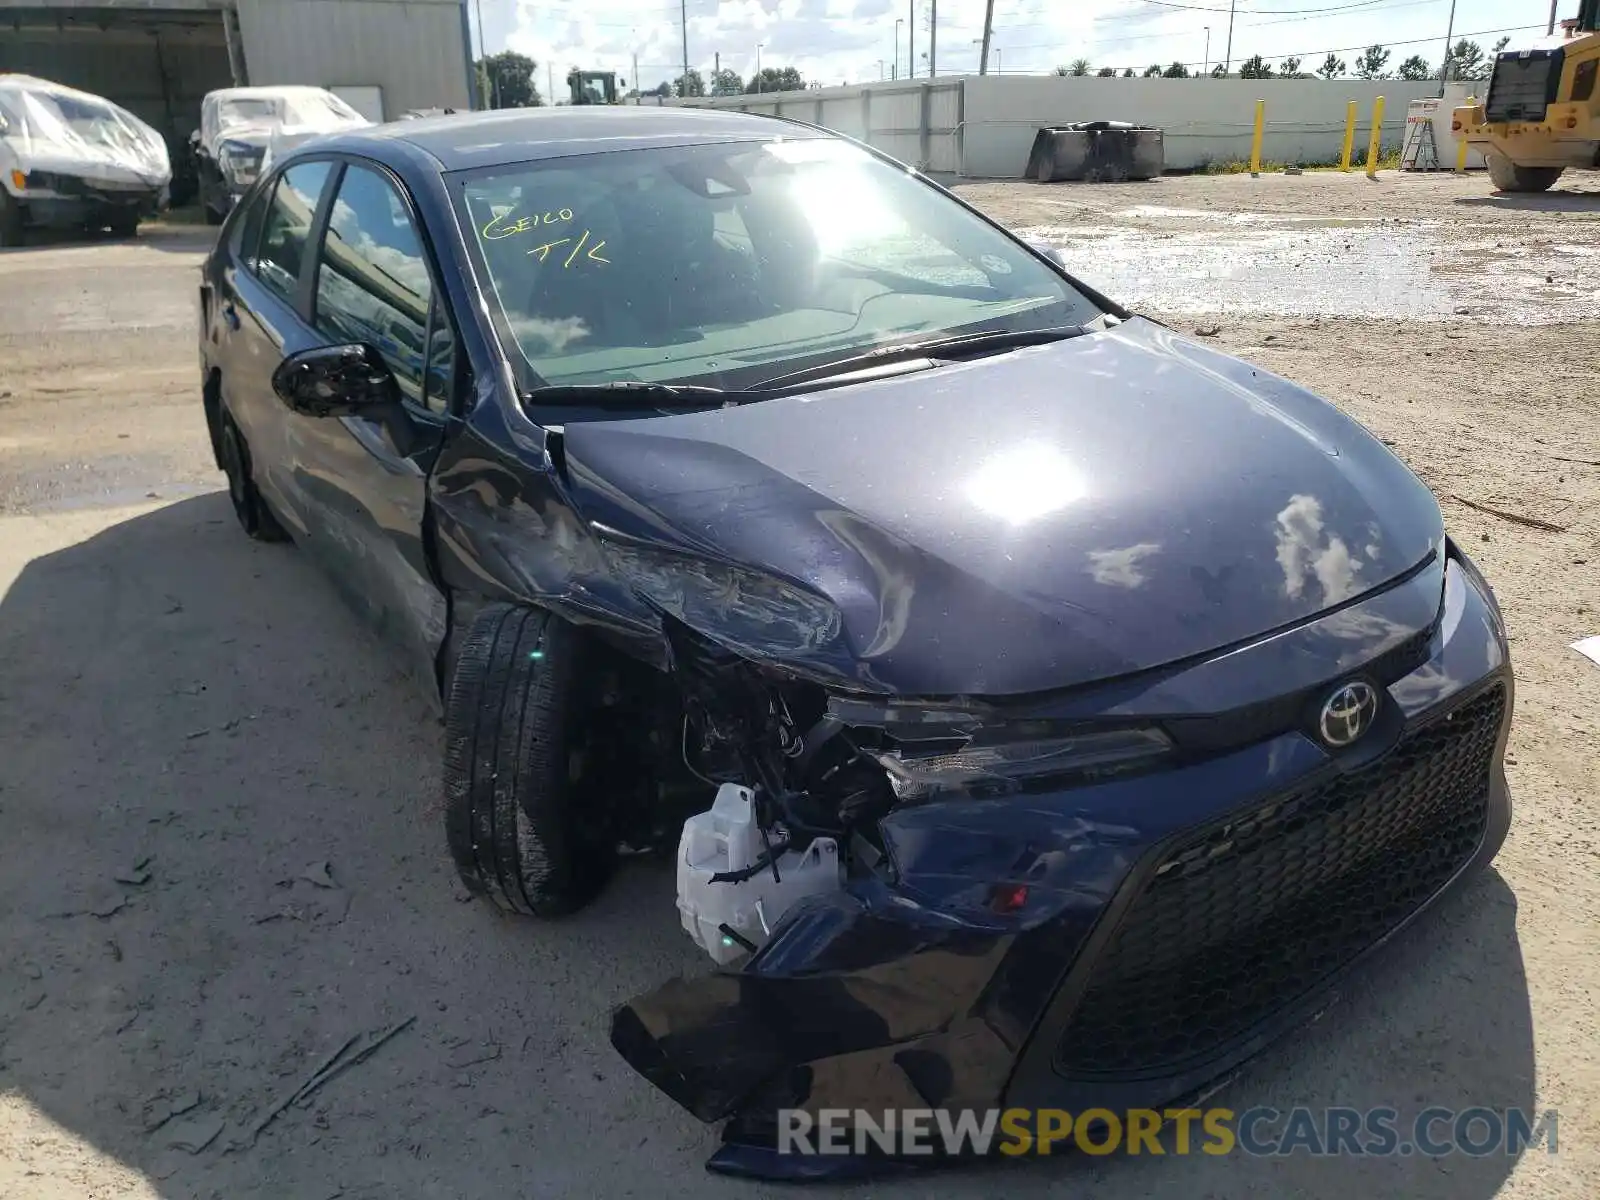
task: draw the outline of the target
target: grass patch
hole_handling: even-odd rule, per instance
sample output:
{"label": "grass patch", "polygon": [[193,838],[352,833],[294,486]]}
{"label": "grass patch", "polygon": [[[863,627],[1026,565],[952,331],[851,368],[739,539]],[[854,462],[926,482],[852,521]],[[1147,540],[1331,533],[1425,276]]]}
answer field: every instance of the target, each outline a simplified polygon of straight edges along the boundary
{"label": "grass patch", "polygon": [[[1306,171],[1319,171],[1338,170],[1340,166],[1338,158],[1289,163],[1277,161],[1265,161],[1260,164],[1260,173],[1281,173],[1288,167],[1297,167]],[[1203,169],[1203,173],[1211,175],[1229,175],[1250,173],[1249,161],[1239,159],[1208,163]],[[1399,169],[1402,152],[1398,146],[1380,151],[1376,169],[1389,170]],[[1352,153],[1351,170],[1365,170],[1366,147],[1357,147]]]}

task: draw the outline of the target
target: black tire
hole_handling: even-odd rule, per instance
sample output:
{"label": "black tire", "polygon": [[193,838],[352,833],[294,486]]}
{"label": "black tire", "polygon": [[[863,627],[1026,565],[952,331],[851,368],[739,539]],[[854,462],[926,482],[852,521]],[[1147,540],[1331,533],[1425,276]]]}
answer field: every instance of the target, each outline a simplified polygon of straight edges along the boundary
{"label": "black tire", "polygon": [[542,610],[494,603],[481,611],[468,629],[450,685],[445,714],[444,794],[447,841],[465,887],[507,912],[548,917],[570,913],[586,905],[605,886],[615,859],[615,833],[602,798],[587,795],[572,773],[577,727],[573,694],[584,652],[584,639],[571,625]]}
{"label": "black tire", "polygon": [[23,244],[23,224],[21,208],[10,195],[0,188],[0,248],[16,247]]}
{"label": "black tire", "polygon": [[1486,155],[1486,165],[1492,182],[1499,191],[1519,193],[1533,193],[1547,191],[1558,179],[1563,172],[1562,167],[1546,167],[1518,166],[1503,156],[1491,153]]}
{"label": "black tire", "polygon": [[210,202],[206,202],[203,206],[205,224],[214,227],[222,225],[225,219],[225,214],[221,212]]}
{"label": "black tire", "polygon": [[224,407],[219,414],[219,453],[228,482],[230,499],[241,527],[249,537],[264,542],[280,542],[288,540],[288,536],[253,482],[252,464],[246,439]]}
{"label": "black tire", "polygon": [[124,238],[133,238],[137,236],[139,221],[138,213],[118,213],[113,215],[108,222],[108,226],[113,236]]}

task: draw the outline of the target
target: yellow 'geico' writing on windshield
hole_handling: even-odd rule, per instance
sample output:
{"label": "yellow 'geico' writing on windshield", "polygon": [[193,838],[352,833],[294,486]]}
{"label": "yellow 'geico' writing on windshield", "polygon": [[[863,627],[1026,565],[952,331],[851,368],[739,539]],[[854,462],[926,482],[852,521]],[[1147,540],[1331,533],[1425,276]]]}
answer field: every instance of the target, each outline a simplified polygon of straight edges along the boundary
{"label": "yellow 'geico' writing on windshield", "polygon": [[515,216],[515,209],[498,214],[482,227],[479,234],[486,240],[495,240],[529,232],[540,226],[572,221],[574,214],[570,208],[562,208],[553,212],[546,211],[542,214],[527,214],[508,220]]}

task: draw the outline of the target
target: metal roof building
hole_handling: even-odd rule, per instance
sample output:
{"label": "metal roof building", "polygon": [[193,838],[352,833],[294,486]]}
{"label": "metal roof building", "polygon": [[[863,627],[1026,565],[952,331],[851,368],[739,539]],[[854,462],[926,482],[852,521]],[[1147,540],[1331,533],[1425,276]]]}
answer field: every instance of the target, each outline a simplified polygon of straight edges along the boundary
{"label": "metal roof building", "polygon": [[466,0],[0,0],[0,71],[31,74],[105,96],[138,115],[178,143],[198,126],[201,97],[209,90],[236,85],[305,84],[329,88],[373,120],[393,119],[408,110],[439,107],[470,108],[472,71]]}

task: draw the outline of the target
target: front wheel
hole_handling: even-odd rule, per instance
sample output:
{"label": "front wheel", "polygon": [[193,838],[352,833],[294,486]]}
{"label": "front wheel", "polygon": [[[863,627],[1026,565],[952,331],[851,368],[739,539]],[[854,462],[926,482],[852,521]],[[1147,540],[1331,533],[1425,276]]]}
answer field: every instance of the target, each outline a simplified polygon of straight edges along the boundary
{"label": "front wheel", "polygon": [[107,222],[112,235],[121,238],[133,238],[137,236],[139,218],[137,213],[116,213]]}
{"label": "front wheel", "polygon": [[585,640],[575,628],[544,610],[495,603],[484,608],[470,625],[453,675],[446,704],[446,741],[443,776],[447,841],[458,872],[470,892],[486,896],[504,912],[542,916],[559,916],[585,906],[603,887],[614,861],[616,844],[610,804],[584,787],[575,691],[582,674]]}
{"label": "front wheel", "polygon": [[284,542],[288,536],[253,482],[252,462],[246,441],[227,409],[223,408],[220,413],[219,450],[232,504],[241,528],[252,539],[267,542]]}
{"label": "front wheel", "polygon": [[1540,167],[1516,165],[1503,155],[1491,154],[1486,155],[1486,164],[1491,181],[1498,190],[1506,192],[1531,193],[1547,191],[1557,181],[1563,172],[1562,167]]}
{"label": "front wheel", "polygon": [[21,207],[4,189],[0,187],[0,248],[21,246],[23,239],[23,224]]}

